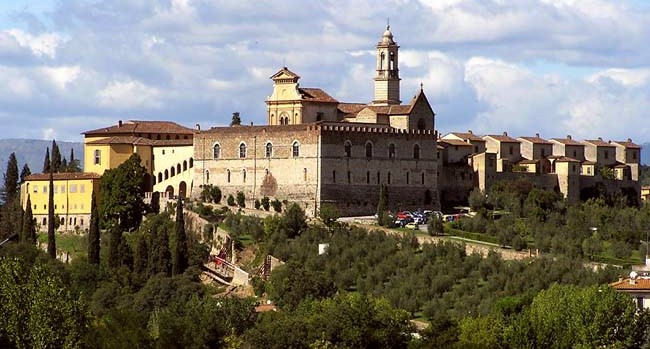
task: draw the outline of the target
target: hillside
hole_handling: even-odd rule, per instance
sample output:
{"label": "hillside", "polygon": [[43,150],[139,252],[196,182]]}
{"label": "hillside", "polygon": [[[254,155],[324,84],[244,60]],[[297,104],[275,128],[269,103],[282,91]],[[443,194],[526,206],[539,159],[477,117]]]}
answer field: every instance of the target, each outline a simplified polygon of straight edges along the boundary
{"label": "hillside", "polygon": [[[10,154],[14,152],[16,155],[20,172],[26,162],[33,173],[41,172],[43,168],[43,163],[46,149],[52,145],[52,140],[20,139],[0,139],[0,173],[4,174],[6,165]],[[80,161],[80,166],[83,167],[83,142],[62,142],[56,141],[63,157],[69,158],[71,148],[73,148],[75,157]]]}

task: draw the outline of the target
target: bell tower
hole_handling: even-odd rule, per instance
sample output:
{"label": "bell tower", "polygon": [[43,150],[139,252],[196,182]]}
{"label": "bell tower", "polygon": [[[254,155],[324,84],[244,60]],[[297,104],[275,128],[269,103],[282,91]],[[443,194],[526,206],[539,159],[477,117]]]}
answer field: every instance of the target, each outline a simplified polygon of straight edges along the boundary
{"label": "bell tower", "polygon": [[398,105],[401,103],[400,98],[400,81],[398,63],[398,54],[399,46],[394,42],[392,33],[390,30],[390,25],[387,25],[386,29],[376,47],[377,62],[376,63],[376,75],[374,79],[374,98],[373,105]]}

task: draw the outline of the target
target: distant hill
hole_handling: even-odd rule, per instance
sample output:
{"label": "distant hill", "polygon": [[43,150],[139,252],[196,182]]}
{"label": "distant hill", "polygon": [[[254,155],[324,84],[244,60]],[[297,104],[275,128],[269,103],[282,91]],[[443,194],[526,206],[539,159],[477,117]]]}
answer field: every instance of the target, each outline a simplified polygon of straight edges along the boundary
{"label": "distant hill", "polygon": [[644,143],[639,145],[642,147],[641,152],[641,163],[645,165],[650,165],[650,143]]}
{"label": "distant hill", "polygon": [[[32,173],[37,173],[42,172],[44,159],[47,147],[51,147],[52,141],[29,139],[0,139],[0,175],[0,181],[2,181],[9,155],[13,152],[16,154],[19,173],[26,162],[28,164]],[[80,165],[83,169],[83,142],[69,142],[57,141],[62,157],[69,158],[71,148],[74,148],[74,157],[80,161]]]}

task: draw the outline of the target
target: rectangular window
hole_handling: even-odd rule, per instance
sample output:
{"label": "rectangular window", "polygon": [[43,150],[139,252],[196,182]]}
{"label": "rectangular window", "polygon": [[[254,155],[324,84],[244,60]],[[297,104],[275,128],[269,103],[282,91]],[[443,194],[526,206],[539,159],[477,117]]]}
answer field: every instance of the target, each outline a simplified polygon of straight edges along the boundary
{"label": "rectangular window", "polygon": [[509,149],[509,154],[512,155],[513,155],[513,146],[510,146]]}
{"label": "rectangular window", "polygon": [[101,162],[101,150],[97,149],[94,152],[94,163],[95,165],[99,165]]}
{"label": "rectangular window", "polygon": [[323,117],[324,117],[324,113],[322,112],[317,112],[316,119],[316,121],[322,121]]}
{"label": "rectangular window", "polygon": [[85,192],[85,186],[84,184],[80,184],[80,192],[83,193]]}
{"label": "rectangular window", "polygon": [[606,149],[604,152],[604,158],[607,159],[608,159],[608,152]]}
{"label": "rectangular window", "polygon": [[43,193],[47,193],[48,191],[48,186],[43,186]]}
{"label": "rectangular window", "polygon": [[58,186],[54,185],[56,186],[53,186],[54,192],[54,194],[57,194],[58,192]]}
{"label": "rectangular window", "polygon": [[347,173],[347,179],[348,183],[351,183],[351,173],[349,170]]}
{"label": "rectangular window", "polygon": [[336,170],[332,171],[332,179],[333,183],[336,183],[336,171],[334,171]]}
{"label": "rectangular window", "polygon": [[632,151],[632,159],[635,160],[637,159],[637,155],[636,151]]}
{"label": "rectangular window", "polygon": [[38,187],[35,185],[34,184],[33,191],[34,193],[38,193]]}
{"label": "rectangular window", "polygon": [[76,193],[77,189],[77,185],[75,184],[71,184],[69,190],[70,193]]}
{"label": "rectangular window", "polygon": [[61,193],[65,193],[66,191],[66,187],[67,186],[63,185],[61,187]]}

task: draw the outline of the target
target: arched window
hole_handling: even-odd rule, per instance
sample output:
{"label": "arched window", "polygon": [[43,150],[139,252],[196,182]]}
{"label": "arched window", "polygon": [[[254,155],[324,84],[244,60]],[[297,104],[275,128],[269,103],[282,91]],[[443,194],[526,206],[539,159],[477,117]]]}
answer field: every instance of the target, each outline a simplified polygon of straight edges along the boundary
{"label": "arched window", "polygon": [[373,146],[371,142],[367,142],[365,146],[365,149],[366,157],[369,158],[373,156]]}
{"label": "arched window", "polygon": [[410,184],[410,174],[407,170],[406,175],[406,183],[407,185]]}
{"label": "arched window", "polygon": [[158,183],[162,182],[163,178],[163,176],[161,172],[159,172],[158,177]]}
{"label": "arched window", "polygon": [[231,172],[228,168],[227,173],[227,182],[230,183],[231,181]]}
{"label": "arched window", "polygon": [[175,176],[175,168],[172,166],[170,170],[170,173],[171,177]]}
{"label": "arched window", "polygon": [[187,160],[183,161],[183,171],[186,171],[187,169],[187,161],[185,161]]}
{"label": "arched window", "polygon": [[300,144],[297,142],[299,141],[294,141],[292,145],[292,156],[294,157],[298,157],[300,154]]}
{"label": "arched window", "polygon": [[267,142],[265,148],[265,157],[267,158],[271,158],[273,154],[273,146],[271,142]]}
{"label": "arched window", "polygon": [[247,149],[246,144],[242,142],[239,147],[239,157],[242,158],[246,158],[246,153]]}
{"label": "arched window", "polygon": [[189,167],[192,168],[193,168],[193,158],[190,158],[189,161]]}
{"label": "arched window", "polygon": [[220,157],[220,146],[219,144],[215,144],[213,147],[213,159],[219,159]]}
{"label": "arched window", "polygon": [[207,169],[205,172],[206,180],[206,182],[209,182],[210,178],[210,173]]}
{"label": "arched window", "polygon": [[344,144],[345,156],[349,158],[350,156],[351,158],[351,148],[352,146],[350,141],[346,141]]}
{"label": "arched window", "polygon": [[242,169],[242,177],[243,183],[246,183],[246,175],[247,177],[246,169]]}
{"label": "arched window", "polygon": [[380,55],[380,65],[379,69],[381,70],[384,70],[385,68],[385,54],[383,51]]}
{"label": "arched window", "polygon": [[415,159],[419,159],[420,157],[420,146],[417,144],[415,144],[413,150],[413,158]]}
{"label": "arched window", "polygon": [[169,177],[169,173],[168,170],[165,170],[164,174],[164,178],[166,181]]}
{"label": "arched window", "polygon": [[179,164],[177,164],[176,173],[179,174],[181,173],[181,165]]}
{"label": "arched window", "polygon": [[395,146],[392,142],[390,145],[389,143],[388,153],[389,159],[391,159],[395,158]]}
{"label": "arched window", "polygon": [[367,171],[366,178],[366,183],[369,184],[370,182],[370,173],[371,172]]}

